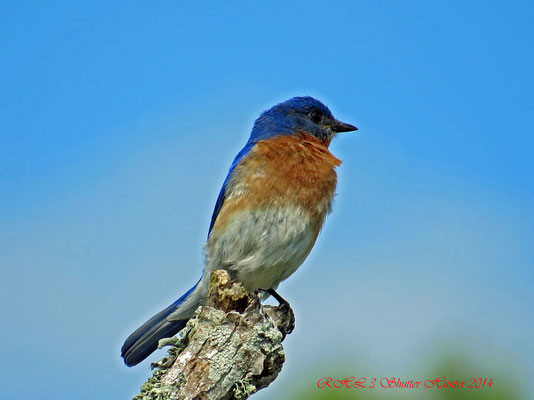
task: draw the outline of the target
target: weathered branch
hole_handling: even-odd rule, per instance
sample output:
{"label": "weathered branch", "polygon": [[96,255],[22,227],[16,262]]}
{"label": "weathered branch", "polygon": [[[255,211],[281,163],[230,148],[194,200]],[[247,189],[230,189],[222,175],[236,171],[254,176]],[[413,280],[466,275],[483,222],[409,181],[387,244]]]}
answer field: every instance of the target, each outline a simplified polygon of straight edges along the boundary
{"label": "weathered branch", "polygon": [[195,315],[181,332],[181,337],[160,340],[160,346],[172,345],[167,356],[152,366],[156,369],[153,375],[142,387],[141,392],[133,400],[186,400],[245,399],[257,391],[268,386],[281,371],[285,356],[281,342],[294,328],[294,315],[288,304],[277,306],[261,306],[260,293],[248,293],[241,284],[230,281],[227,271],[219,270],[212,273],[208,298],[205,306],[199,308]]}

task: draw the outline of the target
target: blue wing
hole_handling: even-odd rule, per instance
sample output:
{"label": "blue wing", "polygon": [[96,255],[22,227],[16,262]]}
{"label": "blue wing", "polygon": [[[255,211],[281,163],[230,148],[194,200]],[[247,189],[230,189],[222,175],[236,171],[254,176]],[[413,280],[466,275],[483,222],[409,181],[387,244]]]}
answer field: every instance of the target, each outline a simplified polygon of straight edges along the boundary
{"label": "blue wing", "polygon": [[243,149],[238,153],[233,162],[226,177],[220,192],[218,196],[212,216],[210,225],[208,233],[208,238],[218,215],[221,209],[225,199],[226,189],[231,176],[235,168],[239,163],[248,153],[252,148],[254,146],[254,142],[247,142]]}

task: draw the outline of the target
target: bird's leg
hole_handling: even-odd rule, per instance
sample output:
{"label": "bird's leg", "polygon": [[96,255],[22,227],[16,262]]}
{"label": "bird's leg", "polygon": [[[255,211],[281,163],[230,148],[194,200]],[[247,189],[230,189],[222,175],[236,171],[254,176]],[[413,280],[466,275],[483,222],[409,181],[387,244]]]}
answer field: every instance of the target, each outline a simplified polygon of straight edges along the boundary
{"label": "bird's leg", "polygon": [[288,305],[289,307],[289,303],[283,298],[273,289],[272,288],[264,291],[266,292],[272,296],[278,301],[280,306],[284,305]]}
{"label": "bird's leg", "polygon": [[278,326],[284,337],[292,332],[294,328],[295,324],[295,319],[293,311],[289,303],[283,298],[272,288],[263,291],[274,297],[279,303],[279,305],[273,308],[276,312],[274,318]]}

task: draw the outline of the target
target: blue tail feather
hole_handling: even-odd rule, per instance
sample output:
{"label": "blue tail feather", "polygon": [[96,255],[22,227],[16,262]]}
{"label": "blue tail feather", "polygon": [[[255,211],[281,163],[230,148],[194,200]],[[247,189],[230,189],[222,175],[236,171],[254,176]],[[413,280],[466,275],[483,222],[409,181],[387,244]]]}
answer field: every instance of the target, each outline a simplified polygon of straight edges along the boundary
{"label": "blue tail feather", "polygon": [[168,320],[169,315],[176,311],[180,306],[195,289],[199,282],[177,300],[166,308],[151,318],[129,336],[124,343],[121,349],[121,354],[126,365],[131,366],[138,364],[156,350],[160,339],[173,336],[186,326],[187,320]]}

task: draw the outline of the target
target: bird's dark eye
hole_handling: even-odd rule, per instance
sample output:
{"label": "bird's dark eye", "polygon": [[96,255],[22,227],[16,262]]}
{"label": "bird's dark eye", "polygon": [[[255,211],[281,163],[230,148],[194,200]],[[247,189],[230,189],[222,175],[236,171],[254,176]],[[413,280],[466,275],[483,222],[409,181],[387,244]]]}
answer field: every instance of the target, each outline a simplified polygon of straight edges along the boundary
{"label": "bird's dark eye", "polygon": [[320,111],[316,110],[312,110],[309,115],[310,119],[315,123],[320,123],[322,120],[323,115],[322,114]]}

